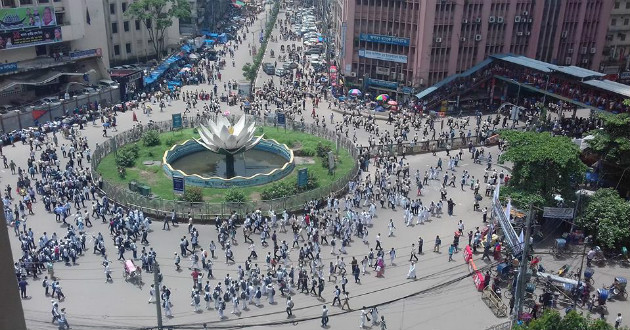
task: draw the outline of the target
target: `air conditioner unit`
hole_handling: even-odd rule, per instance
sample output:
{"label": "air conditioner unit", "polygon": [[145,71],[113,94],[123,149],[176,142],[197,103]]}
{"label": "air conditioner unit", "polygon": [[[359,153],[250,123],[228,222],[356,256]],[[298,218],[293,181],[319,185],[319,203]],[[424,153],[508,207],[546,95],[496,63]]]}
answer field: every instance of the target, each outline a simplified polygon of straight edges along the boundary
{"label": "air conditioner unit", "polygon": [[498,17],[497,19],[497,23],[503,23],[504,22],[504,18],[502,17]]}
{"label": "air conditioner unit", "polygon": [[528,16],[529,15],[528,11],[525,11],[521,14],[524,16]]}
{"label": "air conditioner unit", "polygon": [[494,23],[496,20],[495,16],[491,16],[490,15],[489,20],[490,23]]}
{"label": "air conditioner unit", "polygon": [[439,38],[439,37],[435,39],[436,44],[437,43],[441,43],[442,42],[442,38]]}
{"label": "air conditioner unit", "polygon": [[514,21],[515,23],[519,23],[521,21],[521,17],[519,16],[515,16]]}
{"label": "air conditioner unit", "polygon": [[582,62],[584,64],[588,64],[589,60],[587,59],[583,59]]}
{"label": "air conditioner unit", "polygon": [[468,19],[464,19],[463,18],[462,23],[467,24],[468,23]]}
{"label": "air conditioner unit", "polygon": [[466,37],[464,37],[460,38],[460,40],[461,42],[465,42],[467,40]]}
{"label": "air conditioner unit", "polygon": [[592,47],[594,48],[591,48],[590,52],[591,54],[595,54],[596,52],[596,48]]}
{"label": "air conditioner unit", "polygon": [[476,41],[480,41],[482,40],[482,36],[480,34],[476,34],[478,35],[475,35],[475,39]]}
{"label": "air conditioner unit", "polygon": [[581,50],[581,54],[587,54],[588,49],[586,48],[588,47],[582,47]]}
{"label": "air conditioner unit", "polygon": [[528,23],[532,23],[533,21],[534,20],[530,18],[529,20],[528,18]]}
{"label": "air conditioner unit", "polygon": [[570,54],[571,54],[575,51],[573,49],[569,49],[566,51]]}
{"label": "air conditioner unit", "polygon": [[571,57],[566,57],[565,60],[565,65],[571,65],[572,59]]}
{"label": "air conditioner unit", "polygon": [[481,18],[479,17],[475,19],[475,23],[481,23]]}
{"label": "air conditioner unit", "polygon": [[530,30],[529,32],[528,30],[525,34],[528,36],[532,35],[531,34]]}
{"label": "air conditioner unit", "polygon": [[567,38],[568,32],[569,31],[563,31],[561,35],[561,38]]}
{"label": "air conditioner unit", "polygon": [[516,35],[519,36],[523,36],[523,32],[517,32]]}

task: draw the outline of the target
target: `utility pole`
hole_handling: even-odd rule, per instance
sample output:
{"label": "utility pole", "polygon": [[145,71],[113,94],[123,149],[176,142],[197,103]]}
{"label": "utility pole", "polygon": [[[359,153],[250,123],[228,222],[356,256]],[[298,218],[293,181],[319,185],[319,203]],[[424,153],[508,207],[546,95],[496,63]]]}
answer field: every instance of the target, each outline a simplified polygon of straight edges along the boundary
{"label": "utility pole", "polygon": [[153,271],[154,279],[154,283],[156,299],[157,322],[158,330],[162,330],[163,329],[162,318],[161,303],[160,286],[159,276],[160,272],[159,265],[156,260],[155,262],[154,260],[155,264]]}
{"label": "utility pole", "polygon": [[533,204],[530,204],[529,212],[527,217],[526,224],[526,230],[523,245],[523,247],[517,280],[516,290],[514,295],[515,299],[514,311],[514,315],[517,320],[523,308],[524,293],[524,289],[526,277],[528,260],[527,256],[530,249],[531,223],[533,216]]}
{"label": "utility pole", "polygon": [[573,308],[578,305],[577,304],[577,299],[578,301],[580,291],[579,291],[582,278],[584,263],[584,259],[586,255],[586,251],[587,245],[591,243],[591,240],[592,236],[590,235],[586,237],[585,236],[581,261],[580,268],[578,275],[578,283],[576,287],[576,291],[573,298]]}

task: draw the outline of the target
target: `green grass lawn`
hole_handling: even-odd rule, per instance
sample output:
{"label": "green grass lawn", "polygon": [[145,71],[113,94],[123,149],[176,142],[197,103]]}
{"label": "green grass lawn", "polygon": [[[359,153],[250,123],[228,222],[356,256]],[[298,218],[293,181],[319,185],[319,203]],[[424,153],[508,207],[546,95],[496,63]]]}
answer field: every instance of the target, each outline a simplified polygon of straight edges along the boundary
{"label": "green grass lawn", "polygon": [[[160,145],[149,147],[144,146],[141,141],[137,142],[140,147],[139,156],[133,168],[127,168],[126,176],[123,180],[117,173],[117,167],[114,153],[110,154],[103,159],[98,167],[98,172],[102,174],[104,179],[112,183],[127,187],[129,182],[133,181],[150,186],[153,194],[165,199],[178,199],[172,190],[172,180],[162,171],[161,162],[165,151],[171,148],[173,144],[180,143],[186,140],[199,137],[194,129],[187,129],[174,132],[168,132],[160,135]],[[256,135],[263,133],[266,139],[273,139],[288,146],[295,151],[300,149],[302,153],[315,155],[316,146],[320,143],[331,146],[334,151],[334,142],[308,134],[295,131],[287,131],[270,127],[259,127]],[[307,168],[309,172],[318,177],[320,187],[329,187],[334,180],[347,174],[352,170],[355,161],[346,150],[340,148],[334,177],[329,175],[327,169],[323,167],[319,157],[313,156],[314,164],[296,165],[296,169],[290,174],[277,182],[289,181],[295,182],[297,175],[297,170],[301,168]],[[212,202],[223,202],[225,189],[204,188],[204,200]],[[250,200],[259,200],[261,191],[268,185],[239,188]],[[149,160],[159,161],[160,165],[147,166],[142,163]]]}

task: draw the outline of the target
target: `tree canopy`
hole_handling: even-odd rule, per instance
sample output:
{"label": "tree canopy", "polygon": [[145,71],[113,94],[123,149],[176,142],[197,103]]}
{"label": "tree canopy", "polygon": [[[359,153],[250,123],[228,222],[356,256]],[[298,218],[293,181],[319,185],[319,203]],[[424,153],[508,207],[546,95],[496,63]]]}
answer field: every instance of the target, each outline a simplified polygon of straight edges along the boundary
{"label": "tree canopy", "polygon": [[500,133],[501,137],[507,141],[507,150],[501,155],[500,160],[513,162],[512,177],[510,181],[511,189],[502,193],[510,191],[517,192],[522,198],[518,200],[513,197],[513,202],[520,207],[527,206],[522,204],[526,201],[545,201],[549,203],[553,203],[554,194],[559,194],[566,199],[572,199],[574,195],[574,186],[582,180],[587,168],[579,158],[580,148],[568,138],[561,136],[553,136],[549,133],[525,132],[505,130]]}
{"label": "tree canopy", "polygon": [[595,139],[587,140],[590,148],[600,154],[605,161],[611,163],[624,167],[630,165],[630,114],[626,113],[620,114],[602,113],[597,116],[602,122],[602,129],[598,129],[591,132]]}
{"label": "tree canopy", "polygon": [[[565,330],[569,329],[574,330],[614,330],[613,326],[604,320],[591,318],[587,315],[586,317],[574,311],[571,311],[563,317],[555,310],[549,310],[537,319],[532,320],[529,324],[518,325],[514,326],[514,330]],[[623,329],[627,329],[627,327],[623,327]]]}
{"label": "tree canopy", "polygon": [[576,219],[576,223],[581,227],[586,229],[596,240],[599,244],[607,248],[612,248],[630,240],[630,204],[620,197],[619,193],[613,189],[599,189],[589,199],[585,209],[581,216]]}
{"label": "tree canopy", "polygon": [[172,26],[175,18],[179,19],[190,18],[192,12],[190,3],[185,0],[138,0],[131,3],[125,15],[131,18],[137,19],[141,21],[148,32],[149,38],[157,55],[158,59],[163,56],[164,50],[164,36],[167,29]]}

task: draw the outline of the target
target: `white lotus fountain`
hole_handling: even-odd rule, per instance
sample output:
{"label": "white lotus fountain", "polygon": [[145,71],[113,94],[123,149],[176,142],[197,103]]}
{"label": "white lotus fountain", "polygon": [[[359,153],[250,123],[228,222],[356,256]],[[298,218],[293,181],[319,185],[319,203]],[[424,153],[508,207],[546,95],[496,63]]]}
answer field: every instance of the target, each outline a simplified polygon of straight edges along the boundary
{"label": "white lotus fountain", "polygon": [[226,174],[228,178],[234,177],[234,155],[244,152],[256,146],[261,141],[262,135],[254,138],[255,129],[254,122],[246,126],[246,117],[242,115],[236,124],[232,126],[226,117],[219,115],[215,122],[209,121],[207,126],[199,125],[199,133],[201,138],[196,140],[201,145],[213,152],[222,154],[226,156]]}

